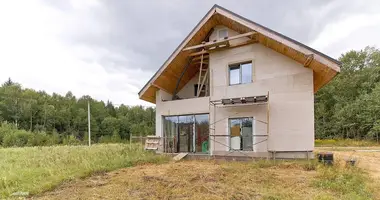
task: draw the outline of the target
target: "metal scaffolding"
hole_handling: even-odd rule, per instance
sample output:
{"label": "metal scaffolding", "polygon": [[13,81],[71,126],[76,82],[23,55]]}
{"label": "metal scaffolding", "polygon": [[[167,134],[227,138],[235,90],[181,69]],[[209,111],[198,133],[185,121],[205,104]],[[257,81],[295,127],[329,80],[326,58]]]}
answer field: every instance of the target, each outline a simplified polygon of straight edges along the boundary
{"label": "metal scaffolding", "polygon": [[[266,124],[266,134],[253,134],[252,132],[252,137],[267,137],[263,140],[252,144],[252,149],[256,145],[260,144],[264,142],[268,141],[269,133],[269,113],[270,109],[269,104],[269,90],[267,95],[254,96],[237,98],[233,98],[225,99],[210,101],[210,105],[213,106],[213,122],[210,123],[209,143],[213,149],[209,151],[209,156],[214,156],[212,152],[215,152],[215,143],[229,148],[229,151],[220,156],[227,156],[235,152],[238,152],[244,156],[254,159],[255,157],[250,155],[245,151],[241,149],[235,149],[230,147],[230,145],[220,142],[215,138],[222,137],[226,137],[231,139],[231,134],[217,135],[215,131],[215,124],[235,116],[240,113],[236,112],[234,114],[224,117],[221,119],[216,120],[217,108],[226,108],[239,106],[260,105],[267,105],[266,114],[266,121],[264,121],[252,118],[255,121],[261,123]],[[213,132],[213,134],[210,133]]]}

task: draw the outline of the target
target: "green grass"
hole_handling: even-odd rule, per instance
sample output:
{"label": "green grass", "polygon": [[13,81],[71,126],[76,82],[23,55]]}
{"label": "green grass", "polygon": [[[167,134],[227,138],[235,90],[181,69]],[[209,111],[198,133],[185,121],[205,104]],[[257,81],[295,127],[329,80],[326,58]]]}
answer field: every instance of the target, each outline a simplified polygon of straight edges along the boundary
{"label": "green grass", "polygon": [[326,198],[326,195],[324,199],[332,199],[336,198],[341,199],[373,199],[374,195],[371,186],[372,181],[366,173],[362,169],[355,167],[335,167],[319,166],[317,170],[318,173],[316,178],[313,182],[313,186],[324,189],[327,191],[331,192],[330,198]]}
{"label": "green grass", "polygon": [[19,191],[28,192],[32,194],[40,193],[52,189],[64,181],[81,177],[85,177],[95,173],[104,172],[124,167],[128,167],[142,163],[157,163],[166,161],[168,158],[162,156],[158,156],[153,153],[144,151],[141,147],[135,145],[131,147],[127,145],[117,144],[95,145],[90,147],[84,146],[63,146],[41,147],[7,148],[0,149],[0,197],[6,197],[15,192]]}
{"label": "green grass", "polygon": [[377,141],[367,140],[362,140],[344,139],[316,139],[315,142],[315,146],[318,147],[365,147],[376,146],[380,146],[380,143],[375,142]]}

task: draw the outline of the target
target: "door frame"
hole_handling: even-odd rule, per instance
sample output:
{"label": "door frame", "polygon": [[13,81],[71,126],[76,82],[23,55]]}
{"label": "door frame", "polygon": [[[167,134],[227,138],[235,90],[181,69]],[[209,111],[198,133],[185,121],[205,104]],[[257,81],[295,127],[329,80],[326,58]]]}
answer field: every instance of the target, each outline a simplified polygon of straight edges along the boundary
{"label": "door frame", "polygon": [[227,151],[245,151],[241,149],[232,149],[231,146],[231,125],[230,120],[240,120],[239,124],[240,128],[240,136],[241,138],[242,130],[242,119],[251,119],[252,125],[252,151],[246,151],[249,152],[253,152],[255,148],[254,149],[255,142],[254,144],[254,140],[256,125],[256,121],[254,116],[247,116],[243,117],[236,117],[228,118],[227,123],[228,132],[227,143],[228,144]]}
{"label": "door frame", "polygon": [[[162,115],[162,127],[161,125],[163,137],[166,138],[166,134],[164,131],[165,116],[166,117],[177,117],[178,121],[177,121],[179,124],[179,117],[182,116],[193,116],[192,129],[192,138],[190,138],[192,145],[192,147],[189,146],[188,149],[190,148],[191,149],[194,151],[186,151],[189,153],[203,153],[201,152],[196,152],[196,126],[195,128],[196,123],[195,116],[198,115],[208,115],[208,119],[209,129],[210,127],[210,113],[195,113],[197,114],[193,114],[175,115]],[[180,148],[179,125],[177,124],[175,136],[177,139],[177,141],[175,147],[175,152],[180,153],[181,153]],[[208,140],[210,146],[210,137]],[[208,134],[209,136],[210,134],[210,128]]]}

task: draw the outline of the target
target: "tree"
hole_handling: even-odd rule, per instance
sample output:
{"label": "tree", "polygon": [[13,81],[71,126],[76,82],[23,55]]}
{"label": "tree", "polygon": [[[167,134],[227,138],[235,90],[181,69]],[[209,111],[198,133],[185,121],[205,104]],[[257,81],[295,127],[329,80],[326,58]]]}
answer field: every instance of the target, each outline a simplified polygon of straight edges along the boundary
{"label": "tree", "polygon": [[337,137],[341,138],[372,139],[376,139],[378,132],[378,121],[380,118],[380,50],[373,47],[368,47],[359,51],[350,51],[344,54],[339,58],[342,63],[341,73],[335,77],[332,81],[319,91],[317,93],[315,97],[316,101],[315,110],[316,136],[319,138],[332,138]]}

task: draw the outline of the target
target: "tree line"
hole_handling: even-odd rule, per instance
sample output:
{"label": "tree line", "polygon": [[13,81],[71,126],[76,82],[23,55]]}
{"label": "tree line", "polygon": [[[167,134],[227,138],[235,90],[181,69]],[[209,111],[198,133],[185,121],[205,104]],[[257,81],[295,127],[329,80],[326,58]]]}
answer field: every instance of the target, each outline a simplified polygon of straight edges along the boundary
{"label": "tree line", "polygon": [[[87,111],[88,103],[90,104],[91,126],[91,138],[93,142],[113,142],[129,139],[130,134],[137,135],[149,135],[154,134],[155,114],[155,108],[151,107],[133,106],[122,105],[116,106],[111,102],[98,101],[88,96],[76,97],[70,92],[63,96],[55,93],[51,95],[43,91],[37,91],[28,88],[24,88],[19,84],[10,79],[0,86],[0,144],[6,142],[5,146],[18,146],[27,145],[29,138],[39,136],[42,141],[50,144],[55,143],[78,143],[88,141],[88,115]],[[19,137],[14,136],[19,135]]]}
{"label": "tree line", "polygon": [[366,139],[379,141],[380,129],[380,50],[374,47],[366,47],[365,49],[357,51],[352,50],[342,55],[339,59],[342,64],[340,73],[328,84],[316,93],[315,98],[315,125],[317,138],[339,138],[362,139]]}

